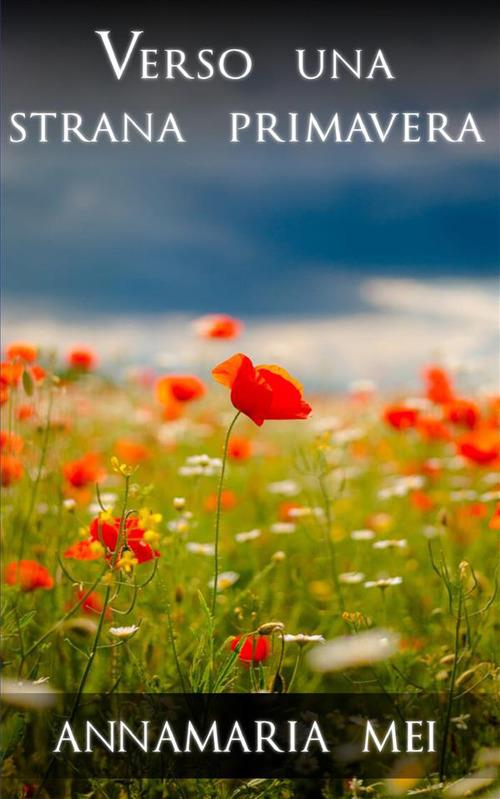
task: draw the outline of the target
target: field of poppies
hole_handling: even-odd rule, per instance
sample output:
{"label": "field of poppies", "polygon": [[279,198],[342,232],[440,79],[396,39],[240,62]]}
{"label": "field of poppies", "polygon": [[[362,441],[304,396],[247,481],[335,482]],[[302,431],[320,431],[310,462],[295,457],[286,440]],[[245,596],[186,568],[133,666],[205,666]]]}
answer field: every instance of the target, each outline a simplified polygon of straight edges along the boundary
{"label": "field of poppies", "polygon": [[[196,332],[213,351],[211,374],[201,362],[198,374],[159,374],[135,368],[117,379],[99,366],[99,354],[82,347],[54,354],[25,341],[6,344],[1,365],[2,603],[3,641],[3,776],[12,779],[35,754],[23,739],[22,714],[42,711],[54,691],[72,693],[78,705],[86,692],[413,692],[441,694],[438,759],[430,774],[403,759],[391,773],[376,781],[324,782],[311,793],[311,782],[289,780],[94,781],[80,797],[219,797],[364,796],[499,797],[494,771],[499,759],[492,714],[496,692],[495,641],[496,567],[500,521],[500,398],[466,374],[423,362],[415,396],[388,394],[368,381],[360,381],[340,395],[313,395],[280,365],[253,365],[250,353],[220,358],[220,349],[238,337],[242,325],[234,318],[219,316],[197,320]],[[42,772],[37,783],[16,784],[12,796],[73,796],[70,785],[50,793]],[[481,731],[469,758],[460,743],[478,720]],[[461,702],[474,694],[478,717],[472,721]]]}

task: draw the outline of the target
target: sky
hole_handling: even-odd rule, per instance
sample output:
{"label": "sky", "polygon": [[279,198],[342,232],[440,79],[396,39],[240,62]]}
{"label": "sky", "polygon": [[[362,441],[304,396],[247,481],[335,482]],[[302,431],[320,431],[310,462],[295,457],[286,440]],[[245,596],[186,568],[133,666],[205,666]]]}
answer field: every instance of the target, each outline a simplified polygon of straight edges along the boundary
{"label": "sky", "polygon": [[[113,3],[75,2],[70,5],[7,0],[4,23],[5,110],[79,111],[91,121],[105,110],[112,114],[175,111],[188,133],[186,144],[148,145],[8,144],[4,135],[2,181],[4,200],[2,266],[7,335],[17,330],[20,318],[37,324],[40,336],[58,324],[56,336],[88,335],[97,317],[104,331],[118,324],[125,337],[138,319],[146,331],[155,319],[188,319],[203,312],[224,311],[242,316],[257,336],[271,323],[308,340],[314,331],[335,323],[335,349],[347,349],[347,336],[356,337],[354,372],[371,365],[361,358],[370,329],[384,331],[383,351],[398,336],[408,349],[419,338],[429,356],[433,342],[421,333],[429,324],[426,301],[443,302],[453,357],[491,354],[493,337],[491,302],[497,286],[499,246],[497,122],[499,86],[496,62],[497,28],[488,3],[479,14],[435,12],[430,4],[397,11],[381,5],[362,16],[337,5],[318,3],[305,15],[303,7],[291,4],[285,16],[277,4],[256,3],[228,9],[214,5],[208,11],[149,3],[121,4],[119,15]],[[485,144],[436,145],[232,144],[226,142],[230,110],[332,114],[335,110],[347,117],[357,111],[443,111],[456,120],[473,111],[486,138]],[[251,78],[243,82],[140,81],[135,61],[123,81],[115,80],[93,30],[110,29],[118,46],[123,46],[131,28],[144,29],[144,47],[181,47],[191,54],[201,47],[243,47],[253,52],[255,67]],[[382,46],[397,77],[395,81],[301,81],[295,74],[293,53],[295,47],[338,49],[350,54],[358,46],[369,55]],[[477,341],[464,302],[480,295],[492,328]],[[453,326],[469,325],[471,340],[459,348]],[[460,297],[461,314],[448,314],[450,297]],[[308,346],[315,352],[322,347],[315,336]],[[407,291],[415,293],[408,309]],[[396,360],[404,362],[404,347]]]}

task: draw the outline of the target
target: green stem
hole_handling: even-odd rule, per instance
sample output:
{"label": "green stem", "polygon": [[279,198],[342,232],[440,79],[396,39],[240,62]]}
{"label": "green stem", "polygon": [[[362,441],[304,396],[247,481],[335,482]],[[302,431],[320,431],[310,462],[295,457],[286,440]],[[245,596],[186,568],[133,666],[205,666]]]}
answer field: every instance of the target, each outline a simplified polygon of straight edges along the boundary
{"label": "green stem", "polygon": [[289,693],[295,681],[301,661],[302,655],[302,650],[303,648],[300,644],[298,647],[298,654],[296,659],[291,677],[287,688],[287,692]]}
{"label": "green stem", "polygon": [[460,641],[460,632],[462,617],[463,588],[461,583],[460,583],[454,644],[454,658],[452,672],[450,680],[447,705],[444,724],[439,766],[439,779],[441,783],[444,780],[448,740],[454,694],[455,685],[458,663],[458,653]]}
{"label": "green stem", "polygon": [[[98,650],[99,642],[112,590],[111,581],[106,588],[102,609],[99,618],[96,631],[93,642],[92,648],[88,656],[87,662],[80,681],[68,721],[70,725],[75,718],[92,666],[94,660]],[[122,542],[125,530],[126,514],[128,499],[130,478],[127,474],[125,478],[125,487],[123,507],[117,539],[110,566],[111,572],[112,573],[117,563],[122,546]],[[41,796],[40,795],[55,761],[55,756],[53,756],[49,763],[42,780],[39,786],[35,797]]]}
{"label": "green stem", "polygon": [[319,476],[319,484],[322,496],[325,513],[326,524],[325,527],[325,540],[327,547],[329,559],[331,575],[333,586],[337,596],[340,611],[341,615],[345,609],[345,605],[338,574],[335,548],[331,536],[332,526],[331,501],[325,484],[324,475]]}
{"label": "green stem", "polygon": [[35,506],[40,482],[44,468],[47,452],[50,433],[50,427],[54,393],[52,387],[50,390],[48,406],[43,438],[41,451],[35,479],[33,482],[30,501],[26,515],[21,527],[20,544],[18,558],[19,563],[23,558],[25,540],[28,529]]}
{"label": "green stem", "polygon": [[213,618],[215,617],[217,590],[217,586],[219,574],[219,550],[220,528],[222,501],[222,495],[227,459],[228,447],[231,434],[235,424],[241,412],[238,411],[231,422],[226,433],[224,444],[221,470],[218,487],[215,526],[215,540],[214,563],[214,579],[211,612]]}
{"label": "green stem", "polygon": [[64,614],[64,616],[33,644],[24,654],[19,669],[19,676],[21,676],[22,669],[25,661],[33,652],[63,624],[76,613],[99,583],[108,567],[105,567],[99,574],[95,581],[91,584],[90,588],[86,591],[74,606]]}

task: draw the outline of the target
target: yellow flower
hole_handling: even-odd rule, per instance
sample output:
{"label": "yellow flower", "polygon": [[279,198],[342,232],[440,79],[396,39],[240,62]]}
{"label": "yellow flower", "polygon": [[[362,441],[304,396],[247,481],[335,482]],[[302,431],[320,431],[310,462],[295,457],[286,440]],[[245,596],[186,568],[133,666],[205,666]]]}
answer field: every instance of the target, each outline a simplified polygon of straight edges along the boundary
{"label": "yellow flower", "polygon": [[122,555],[117,564],[118,568],[123,569],[126,573],[130,573],[134,566],[138,564],[138,561],[134,554],[131,550],[125,550]]}
{"label": "yellow flower", "polygon": [[139,510],[138,519],[139,527],[146,530],[155,530],[157,525],[160,524],[163,518],[161,513],[154,513],[150,508],[144,507]]}
{"label": "yellow flower", "polygon": [[104,549],[102,545],[99,541],[92,541],[89,547],[91,551],[95,554],[100,554],[104,553]]}
{"label": "yellow flower", "polygon": [[111,466],[115,472],[121,474],[126,477],[129,477],[137,471],[138,466],[131,466],[124,463],[120,463],[117,457],[113,456],[111,459]]}
{"label": "yellow flower", "polygon": [[160,540],[160,536],[158,532],[151,529],[145,531],[143,538],[144,541],[152,546],[158,546]]}

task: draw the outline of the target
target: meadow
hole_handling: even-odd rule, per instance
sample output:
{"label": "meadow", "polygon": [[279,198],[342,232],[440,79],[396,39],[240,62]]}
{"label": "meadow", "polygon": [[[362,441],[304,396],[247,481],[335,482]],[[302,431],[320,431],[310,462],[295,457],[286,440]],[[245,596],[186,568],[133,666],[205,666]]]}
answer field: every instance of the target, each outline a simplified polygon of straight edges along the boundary
{"label": "meadow", "polygon": [[[366,796],[499,797],[493,706],[496,698],[495,633],[496,568],[500,522],[500,398],[467,376],[424,362],[416,395],[389,394],[363,380],[341,395],[312,395],[281,367],[255,367],[248,356],[237,355],[219,364],[217,339],[237,339],[240,324],[228,317],[201,321],[199,333],[214,348],[213,375],[157,374],[139,368],[115,379],[99,367],[98,354],[83,347],[56,354],[27,343],[8,343],[1,366],[2,600],[3,644],[3,774],[12,796],[248,797],[339,796],[360,799]],[[441,693],[439,756],[430,774],[401,768],[372,783],[356,779],[312,785],[308,780],[137,780],[126,784],[96,779],[78,794],[68,785],[53,792],[44,783],[10,784],[35,754],[26,747],[20,722],[25,712],[39,712],[51,690],[75,695],[79,702],[86,692],[302,692]],[[481,731],[467,756],[461,743],[473,721]],[[474,695],[477,719],[461,711],[461,701]]]}

